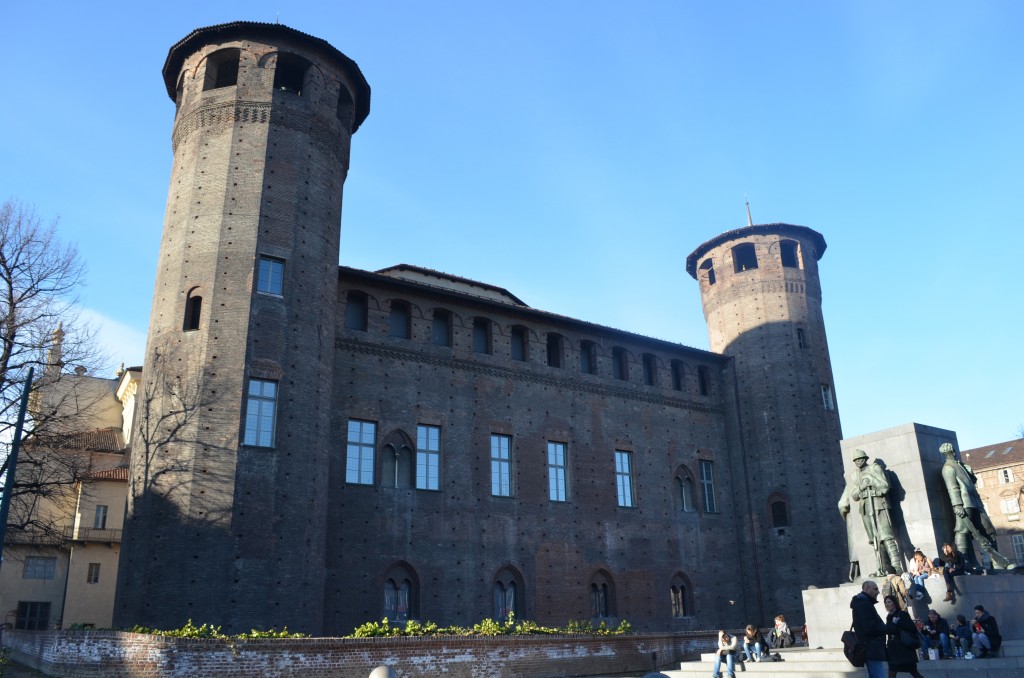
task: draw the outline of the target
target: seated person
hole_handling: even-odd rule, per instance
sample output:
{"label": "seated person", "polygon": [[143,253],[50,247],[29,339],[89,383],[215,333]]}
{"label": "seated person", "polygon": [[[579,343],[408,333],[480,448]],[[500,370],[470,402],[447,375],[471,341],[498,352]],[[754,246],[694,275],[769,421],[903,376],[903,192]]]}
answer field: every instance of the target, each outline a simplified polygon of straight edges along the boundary
{"label": "seated person", "polygon": [[922,645],[922,649],[929,649],[933,648],[940,650],[940,656],[947,658],[952,658],[952,651],[949,638],[950,628],[948,623],[934,610],[929,610],[927,618],[923,623],[921,630]]}
{"label": "seated person", "polygon": [[783,615],[778,615],[774,621],[774,626],[769,634],[768,641],[773,649],[778,649],[792,647],[794,644],[794,638],[792,633],[787,624]]}
{"label": "seated person", "polygon": [[955,602],[955,592],[954,577],[965,574],[965,560],[963,556],[952,543],[944,543],[942,547],[942,552],[941,561],[937,559],[938,563],[933,564],[942,566],[942,572],[946,585],[946,595],[943,602]]}
{"label": "seated person", "polygon": [[924,582],[930,577],[933,572],[933,567],[931,562],[924,556],[923,552],[919,550],[915,550],[912,558],[909,564],[909,570],[915,584],[924,587]]}
{"label": "seated person", "polygon": [[984,658],[998,650],[1002,640],[996,620],[986,611],[981,604],[974,607],[973,642],[979,646],[978,656]]}
{"label": "seated person", "polygon": [[743,651],[748,661],[758,662],[764,658],[767,646],[767,643],[760,629],[752,625],[746,625],[743,640]]}
{"label": "seated person", "polygon": [[958,615],[956,618],[956,625],[952,627],[951,631],[954,641],[960,648],[964,656],[971,650],[973,644],[972,637],[973,631],[971,625],[968,624],[964,615]]}
{"label": "seated person", "polygon": [[735,678],[735,660],[734,656],[737,648],[738,642],[737,638],[728,634],[723,630],[718,630],[718,647],[714,664],[712,678],[722,678],[720,670],[723,660],[726,664],[728,678]]}

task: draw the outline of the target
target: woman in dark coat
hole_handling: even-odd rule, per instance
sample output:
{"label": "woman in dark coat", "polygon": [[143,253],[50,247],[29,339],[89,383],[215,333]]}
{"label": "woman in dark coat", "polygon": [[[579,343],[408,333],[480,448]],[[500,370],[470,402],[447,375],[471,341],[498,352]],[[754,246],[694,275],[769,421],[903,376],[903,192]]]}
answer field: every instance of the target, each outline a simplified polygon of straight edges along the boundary
{"label": "woman in dark coat", "polygon": [[905,672],[916,678],[924,678],[917,670],[918,656],[916,648],[906,646],[901,640],[901,631],[905,631],[915,638],[919,638],[919,632],[908,612],[901,610],[895,596],[889,595],[884,597],[884,605],[887,612],[886,629],[887,640],[886,645],[888,661],[888,678],[894,678],[899,672]]}

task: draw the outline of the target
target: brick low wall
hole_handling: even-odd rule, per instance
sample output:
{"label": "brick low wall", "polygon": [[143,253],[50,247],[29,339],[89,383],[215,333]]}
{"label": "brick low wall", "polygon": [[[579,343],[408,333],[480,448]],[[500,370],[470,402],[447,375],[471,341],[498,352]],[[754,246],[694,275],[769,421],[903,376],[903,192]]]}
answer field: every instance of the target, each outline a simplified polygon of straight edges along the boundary
{"label": "brick low wall", "polygon": [[525,678],[587,676],[644,672],[667,667],[713,646],[712,633],[648,634],[598,638],[559,636],[501,637],[452,637],[341,639],[332,638],[230,641],[183,639],[109,631],[5,631],[1,642],[14,660],[57,678],[202,678],[258,675],[267,678],[303,677],[366,678],[377,665],[391,665],[401,678],[448,676],[455,678]]}

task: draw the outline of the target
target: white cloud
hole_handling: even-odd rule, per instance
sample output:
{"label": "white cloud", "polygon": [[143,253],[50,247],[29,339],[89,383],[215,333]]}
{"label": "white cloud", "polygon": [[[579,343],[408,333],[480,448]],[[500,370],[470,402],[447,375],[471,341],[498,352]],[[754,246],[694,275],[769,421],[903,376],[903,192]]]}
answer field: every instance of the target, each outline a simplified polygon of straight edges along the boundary
{"label": "white cloud", "polygon": [[146,339],[146,332],[114,320],[92,309],[82,308],[80,312],[80,319],[85,323],[95,329],[97,339],[101,348],[107,355],[114,368],[122,362],[126,367],[142,365],[145,351]]}

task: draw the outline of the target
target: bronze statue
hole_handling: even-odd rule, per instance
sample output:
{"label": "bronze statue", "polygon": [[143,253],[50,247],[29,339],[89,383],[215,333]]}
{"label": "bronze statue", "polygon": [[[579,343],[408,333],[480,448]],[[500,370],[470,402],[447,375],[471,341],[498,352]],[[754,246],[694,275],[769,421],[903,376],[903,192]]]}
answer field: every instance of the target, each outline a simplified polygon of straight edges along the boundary
{"label": "bronze statue", "polygon": [[981,551],[989,556],[994,566],[999,569],[1006,569],[1011,567],[1010,561],[996,550],[996,531],[984,508],[976,486],[976,477],[970,467],[963,464],[957,459],[954,446],[949,443],[943,443],[938,450],[946,458],[941,471],[943,480],[951,502],[956,519],[954,530],[954,540],[958,551],[963,554],[973,565],[977,565],[971,549],[972,536]]}
{"label": "bronze statue", "polygon": [[[838,507],[845,521],[849,512],[851,500],[860,503],[860,511],[869,542],[874,547],[878,569],[874,576],[885,576],[890,570],[896,574],[901,574],[904,570],[891,518],[888,496],[890,485],[885,469],[877,462],[868,465],[865,451],[857,449],[853,452],[852,459],[856,467],[853,476],[839,501]],[[851,526],[848,525],[848,546],[851,556],[851,582],[860,566],[854,562],[854,549]]]}

